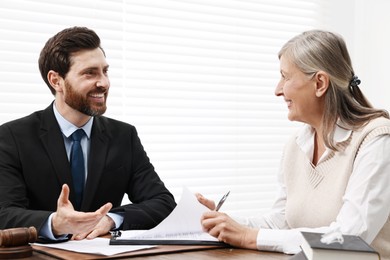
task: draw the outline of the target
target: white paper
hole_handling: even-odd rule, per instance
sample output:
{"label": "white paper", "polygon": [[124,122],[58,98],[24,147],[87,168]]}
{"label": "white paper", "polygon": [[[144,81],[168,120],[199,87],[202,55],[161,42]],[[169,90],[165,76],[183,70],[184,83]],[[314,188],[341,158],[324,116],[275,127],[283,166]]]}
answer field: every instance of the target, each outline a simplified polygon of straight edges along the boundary
{"label": "white paper", "polygon": [[201,224],[201,217],[204,212],[211,211],[206,207],[200,203],[199,203],[195,195],[188,190],[188,188],[183,188],[183,192],[179,203],[167,218],[154,228],[146,231],[132,230],[121,231],[121,236],[116,240],[127,239],[173,239],[213,241],[219,241],[207,233],[203,231]]}
{"label": "white paper", "polygon": [[60,249],[82,253],[96,254],[108,256],[127,252],[139,250],[146,249],[153,247],[148,245],[144,246],[144,245],[139,246],[137,245],[117,245],[113,246],[109,245],[109,238],[96,238],[89,240],[86,239],[82,240],[72,240],[65,242],[61,243],[47,244],[34,243],[34,245],[40,246]]}

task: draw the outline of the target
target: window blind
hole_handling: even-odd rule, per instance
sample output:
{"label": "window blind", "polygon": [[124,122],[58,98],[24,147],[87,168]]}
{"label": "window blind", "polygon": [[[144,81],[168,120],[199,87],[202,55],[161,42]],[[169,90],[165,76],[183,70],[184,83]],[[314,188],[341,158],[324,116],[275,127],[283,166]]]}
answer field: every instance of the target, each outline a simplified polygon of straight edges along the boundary
{"label": "window blind", "polygon": [[89,0],[83,1],[19,0],[4,0],[0,5],[0,124],[47,107],[54,98],[40,77],[37,62],[40,51],[47,39],[59,31],[70,26],[86,26],[95,30],[101,38],[110,66],[111,85],[106,116],[122,120],[136,126],[144,146],[157,172],[178,201],[184,185],[194,192],[200,192],[211,199],[218,200],[227,190],[232,191],[222,210],[233,214],[249,215],[263,212],[271,206],[276,194],[276,176],[284,143],[298,125],[287,120],[287,109],[282,98],[275,97],[274,90],[279,78],[279,64],[277,54],[281,46],[293,36],[303,31],[321,26],[323,1],[299,0]]}

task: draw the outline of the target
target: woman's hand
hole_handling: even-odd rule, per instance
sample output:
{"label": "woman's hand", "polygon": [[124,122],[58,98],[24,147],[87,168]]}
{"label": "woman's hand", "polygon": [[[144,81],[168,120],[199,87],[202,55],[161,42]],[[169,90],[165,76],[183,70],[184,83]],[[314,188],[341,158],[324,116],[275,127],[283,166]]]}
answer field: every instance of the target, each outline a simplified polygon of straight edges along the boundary
{"label": "woman's hand", "polygon": [[214,211],[210,211],[203,214],[201,221],[204,230],[221,241],[236,247],[252,249],[257,249],[257,235],[259,231],[242,225],[238,223],[231,218],[227,214]]}
{"label": "woman's hand", "polygon": [[210,200],[206,198],[201,194],[199,193],[195,193],[195,195],[199,202],[211,210],[214,210],[215,208],[215,202],[212,200]]}

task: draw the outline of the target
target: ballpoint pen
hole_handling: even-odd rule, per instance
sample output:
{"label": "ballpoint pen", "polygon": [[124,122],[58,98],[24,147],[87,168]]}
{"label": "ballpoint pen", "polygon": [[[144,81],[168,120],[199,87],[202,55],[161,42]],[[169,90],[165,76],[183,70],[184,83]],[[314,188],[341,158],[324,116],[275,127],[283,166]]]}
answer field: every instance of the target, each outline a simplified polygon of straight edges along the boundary
{"label": "ballpoint pen", "polygon": [[216,207],[215,211],[218,211],[221,207],[227,198],[230,193],[230,191],[228,191],[221,199]]}

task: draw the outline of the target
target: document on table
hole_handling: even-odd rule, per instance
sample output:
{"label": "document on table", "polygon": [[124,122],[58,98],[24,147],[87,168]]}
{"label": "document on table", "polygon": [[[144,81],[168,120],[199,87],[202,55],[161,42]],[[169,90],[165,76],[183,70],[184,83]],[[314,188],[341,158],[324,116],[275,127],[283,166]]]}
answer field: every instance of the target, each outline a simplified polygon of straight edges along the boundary
{"label": "document on table", "polygon": [[122,253],[133,251],[147,249],[155,246],[146,245],[116,246],[114,247],[109,245],[109,238],[96,238],[89,240],[86,239],[82,240],[71,240],[66,242],[60,243],[48,244],[34,243],[34,245],[59,249],[77,252],[80,253],[96,254],[108,256],[117,254]]}
{"label": "document on table", "polygon": [[140,231],[138,230],[131,230],[121,231],[121,236],[110,239],[110,244],[115,245],[142,245],[149,244],[153,245],[160,244],[184,244],[219,245],[224,244],[214,237],[203,231],[200,221],[203,213],[210,210],[199,202],[194,194],[187,189],[189,188],[183,188],[183,192],[180,201],[171,214],[153,229]]}

